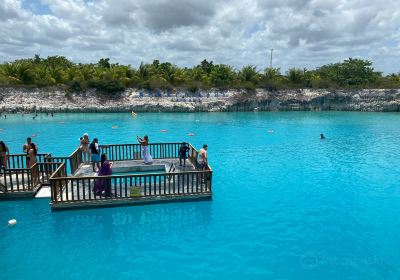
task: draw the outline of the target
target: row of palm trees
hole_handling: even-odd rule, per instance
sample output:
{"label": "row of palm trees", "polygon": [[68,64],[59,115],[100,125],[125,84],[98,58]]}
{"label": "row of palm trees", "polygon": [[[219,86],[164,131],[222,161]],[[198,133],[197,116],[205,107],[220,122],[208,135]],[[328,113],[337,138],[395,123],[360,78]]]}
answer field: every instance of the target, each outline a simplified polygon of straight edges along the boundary
{"label": "row of palm trees", "polygon": [[233,88],[252,90],[259,87],[274,89],[297,88],[338,88],[359,87],[400,88],[400,74],[392,74],[385,76],[373,70],[371,61],[350,58],[339,63],[325,65],[314,70],[291,68],[283,75],[278,68],[268,68],[263,71],[258,71],[255,66],[248,65],[239,70],[224,64],[215,64],[211,61],[203,60],[200,64],[190,68],[181,68],[169,62],[162,62],[155,60],[150,64],[141,63],[137,69],[129,65],[112,64],[108,58],[101,58],[97,64],[74,63],[62,56],[50,56],[44,59],[36,55],[31,59],[22,59],[0,64],[0,86],[40,87],[63,86],[75,91],[83,91],[89,88],[95,88],[100,91],[110,93],[119,92],[128,87],[152,89],[163,89],[182,88],[192,91],[214,87],[222,89]]}

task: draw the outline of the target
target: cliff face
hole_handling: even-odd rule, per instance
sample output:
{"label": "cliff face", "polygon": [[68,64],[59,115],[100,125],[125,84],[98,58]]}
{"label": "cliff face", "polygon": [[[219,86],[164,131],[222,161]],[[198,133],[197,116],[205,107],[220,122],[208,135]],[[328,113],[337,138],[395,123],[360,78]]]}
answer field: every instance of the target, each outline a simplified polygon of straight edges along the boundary
{"label": "cliff face", "polygon": [[237,90],[217,91],[219,90],[202,91],[195,93],[180,91],[165,91],[147,92],[142,90],[130,89],[113,98],[98,95],[91,91],[84,93],[69,93],[60,89],[28,89],[0,88],[0,107],[2,111],[20,111],[31,112],[35,111],[86,112],[174,112],[219,111],[251,111],[255,110],[266,111],[303,110],[307,111],[314,110],[379,111],[395,112],[400,111],[400,90],[384,90],[380,89],[372,90],[337,90],[333,91],[327,90],[292,90],[270,91],[259,89],[251,93]]}

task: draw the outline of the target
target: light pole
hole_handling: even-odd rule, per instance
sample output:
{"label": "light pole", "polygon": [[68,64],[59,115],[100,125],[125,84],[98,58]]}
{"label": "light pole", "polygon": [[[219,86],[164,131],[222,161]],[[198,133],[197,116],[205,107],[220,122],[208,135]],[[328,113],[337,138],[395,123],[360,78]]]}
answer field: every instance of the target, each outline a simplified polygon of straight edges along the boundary
{"label": "light pole", "polygon": [[275,49],[271,48],[270,51],[270,69],[272,69],[272,60],[273,50]]}

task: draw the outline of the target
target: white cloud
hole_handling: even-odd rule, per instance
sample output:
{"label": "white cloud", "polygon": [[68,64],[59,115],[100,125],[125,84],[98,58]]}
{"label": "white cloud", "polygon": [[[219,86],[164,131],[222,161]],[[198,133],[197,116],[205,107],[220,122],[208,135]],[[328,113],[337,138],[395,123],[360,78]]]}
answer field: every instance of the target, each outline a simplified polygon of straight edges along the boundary
{"label": "white cloud", "polygon": [[[274,47],[274,65],[285,70],[290,67],[304,67],[311,69],[323,64],[339,61],[348,57],[360,57],[373,60],[377,69],[387,73],[400,71],[400,67],[392,62],[400,59],[400,11],[396,0],[387,0],[383,3],[371,0],[230,0],[226,1],[206,0],[202,1],[190,0],[150,0],[146,1],[112,0],[38,0],[30,1],[30,6],[23,5],[20,0],[2,0],[0,4],[0,60],[6,61],[22,57],[31,57],[37,52],[43,56],[52,55],[64,55],[77,62],[95,62],[102,57],[110,57],[112,61],[137,66],[141,61],[150,62],[154,59],[168,60],[181,66],[191,66],[197,64],[204,58],[220,63],[230,64],[237,68],[250,63],[261,69],[269,64],[269,49]],[[41,7],[46,6],[48,15],[29,6]]]}

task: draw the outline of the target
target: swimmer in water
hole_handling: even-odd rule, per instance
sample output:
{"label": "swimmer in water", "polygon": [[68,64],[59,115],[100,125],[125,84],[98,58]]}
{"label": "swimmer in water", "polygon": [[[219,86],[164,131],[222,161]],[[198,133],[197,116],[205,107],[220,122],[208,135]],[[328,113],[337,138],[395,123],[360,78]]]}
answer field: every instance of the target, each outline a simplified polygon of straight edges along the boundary
{"label": "swimmer in water", "polygon": [[323,135],[325,134],[320,134],[320,139],[322,140],[327,138]]}

